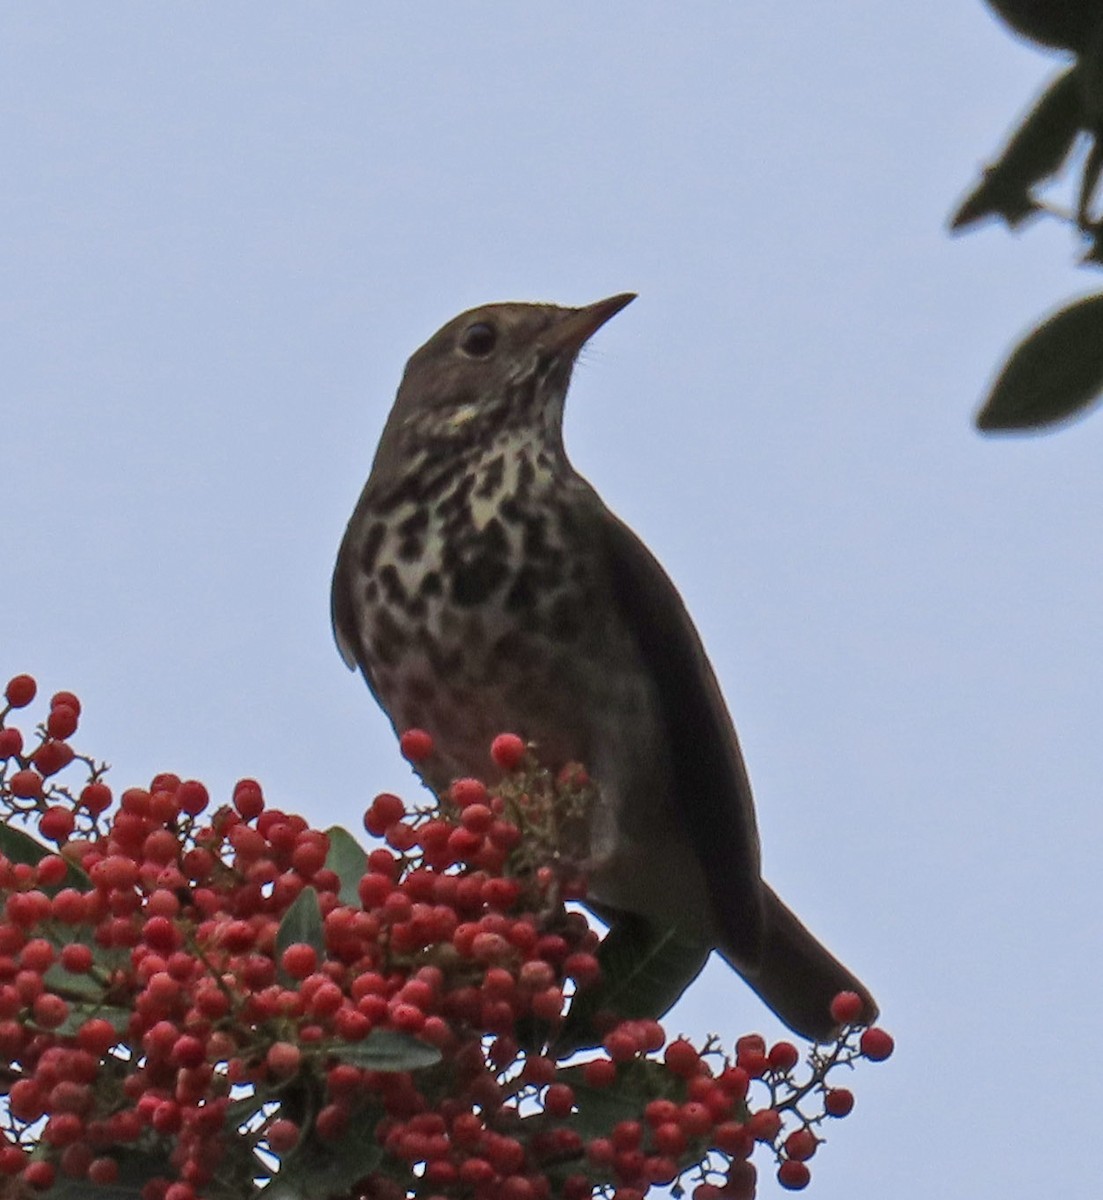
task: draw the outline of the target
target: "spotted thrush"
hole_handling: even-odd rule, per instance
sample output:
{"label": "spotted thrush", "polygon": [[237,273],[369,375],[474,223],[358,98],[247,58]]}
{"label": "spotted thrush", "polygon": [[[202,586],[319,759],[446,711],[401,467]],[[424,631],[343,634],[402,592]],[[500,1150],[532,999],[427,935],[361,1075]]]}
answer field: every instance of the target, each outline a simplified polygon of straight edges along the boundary
{"label": "spotted thrush", "polygon": [[792,1030],[819,1041],[833,1035],[830,1001],[842,989],[859,992],[870,1020],[878,1010],[867,989],[811,934],[763,880],[752,793],[733,725],[701,640],[673,583],[644,545],[573,468],[563,447],[564,400],[577,354],[593,333],[635,297],[623,293],[581,308],[508,302],[472,309],[449,322],[410,358],[367,480],[343,538],[333,579],[332,610],[336,639],[349,668],[358,667],[397,731],[418,727],[431,733],[438,751],[424,775],[437,790],[463,774],[487,777],[494,769],[488,753],[493,736],[508,728],[532,743],[545,766],[585,763],[601,794],[589,837],[589,894],[605,915],[620,911],[710,942]]}

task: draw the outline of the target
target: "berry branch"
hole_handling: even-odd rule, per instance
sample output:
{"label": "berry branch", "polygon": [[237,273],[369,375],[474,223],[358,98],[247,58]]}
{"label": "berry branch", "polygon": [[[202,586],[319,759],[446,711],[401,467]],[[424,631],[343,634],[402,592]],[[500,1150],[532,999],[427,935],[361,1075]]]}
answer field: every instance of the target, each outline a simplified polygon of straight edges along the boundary
{"label": "berry branch", "polygon": [[[370,849],[339,826],[323,831],[268,804],[257,781],[240,780],[227,804],[214,808],[204,785],[166,773],[115,798],[99,764],[70,747],[81,717],[78,698],[61,691],[28,741],[12,719],[36,699],[35,681],[25,674],[8,682],[0,719],[0,1026],[0,1194],[20,1200],[64,1190],[66,1198],[140,1196],[142,1200],[236,1200],[265,1192],[273,1199],[396,1200],[408,1197],[507,1200],[638,1200],[657,1184],[692,1190],[694,1200],[754,1196],[758,1148],[772,1158],[782,1187],[804,1188],[826,1122],[849,1114],[854,1096],[827,1078],[839,1068],[889,1056],[891,1037],[856,1025],[862,1002],[846,992],[835,999],[839,1042],[811,1051],[801,1076],[796,1046],[748,1034],[727,1055],[716,1037],[702,1047],[668,1036],[657,1018],[671,1000],[670,989],[635,994],[636,1012],[609,1012],[606,999],[628,994],[617,958],[569,901],[585,897],[585,877],[571,849],[596,793],[580,766],[553,777],[538,768],[520,739],[505,733],[492,746],[503,781],[457,780],[435,807],[409,807],[391,793],[375,797],[364,816]],[[415,762],[433,752],[427,735],[411,730],[401,748]]]}

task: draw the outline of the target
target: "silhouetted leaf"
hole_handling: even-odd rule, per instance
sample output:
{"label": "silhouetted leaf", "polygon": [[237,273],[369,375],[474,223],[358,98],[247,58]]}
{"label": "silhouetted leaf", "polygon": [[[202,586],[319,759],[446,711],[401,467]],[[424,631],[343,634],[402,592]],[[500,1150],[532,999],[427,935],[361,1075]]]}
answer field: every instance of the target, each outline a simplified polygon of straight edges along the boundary
{"label": "silhouetted leaf", "polygon": [[602,971],[601,979],[594,985],[576,993],[563,1028],[554,1043],[558,1053],[600,1044],[601,1036],[593,1027],[595,1014],[604,1011],[614,1013],[621,1019],[659,1018],[674,1004],[703,968],[712,947],[675,929],[656,927],[643,918],[629,914],[615,914],[597,955]]}
{"label": "silhouetted leaf", "polygon": [[997,162],[985,169],[981,183],[964,201],[951,219],[950,228],[957,231],[987,216],[1001,216],[1013,227],[1037,210],[1037,201],[1029,194],[1032,187],[1057,171],[1067,156],[1085,121],[1076,67],[1063,72],[1051,83],[1015,132]]}
{"label": "silhouetted leaf", "polygon": [[1063,421],[1084,409],[1103,394],[1103,294],[1085,298],[1056,313],[1031,333],[1014,349],[975,421],[982,431],[1036,430]]}
{"label": "silhouetted leaf", "polygon": [[338,826],[332,826],[326,831],[329,839],[329,849],[324,866],[335,873],[340,880],[339,900],[344,904],[358,906],[360,902],[358,885],[366,869],[366,852],[346,829]]}
{"label": "silhouetted leaf", "polygon": [[[57,853],[57,849],[45,845],[20,828],[8,824],[0,825],[0,853],[4,854],[10,861],[34,866],[44,858]],[[67,874],[60,884],[42,889],[51,896],[63,887],[71,887],[83,892],[92,890],[93,885],[85,872],[79,867],[69,861]]]}
{"label": "silhouetted leaf", "polygon": [[333,1057],[361,1068],[379,1071],[413,1071],[435,1065],[442,1057],[438,1049],[408,1034],[396,1031],[376,1029],[371,1031],[363,1041],[352,1043],[337,1043],[331,1050]]}
{"label": "silhouetted leaf", "polygon": [[[284,951],[291,945],[303,943],[314,947],[320,961],[325,955],[324,930],[317,894],[313,887],[307,886],[299,894],[285,913],[276,935],[276,959],[280,960]],[[281,969],[280,974],[286,982],[289,978]]]}
{"label": "silhouetted leaf", "polygon": [[1022,35],[1049,47],[1078,50],[1083,49],[1100,19],[1100,0],[987,0],[988,3],[1011,28]]}

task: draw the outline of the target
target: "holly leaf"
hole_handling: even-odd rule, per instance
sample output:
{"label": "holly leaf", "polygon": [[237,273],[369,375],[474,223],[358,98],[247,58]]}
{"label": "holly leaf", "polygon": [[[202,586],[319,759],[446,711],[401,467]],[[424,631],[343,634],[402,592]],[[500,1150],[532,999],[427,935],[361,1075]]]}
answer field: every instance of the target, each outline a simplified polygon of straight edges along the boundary
{"label": "holly leaf", "polygon": [[[276,936],[276,957],[278,962],[289,946],[302,943],[312,946],[321,960],[325,956],[324,928],[317,893],[313,887],[306,886],[290,905],[281,921]],[[279,973],[282,981],[286,983],[292,982],[282,968]]]}
{"label": "holly leaf", "polygon": [[985,170],[980,184],[967,196],[951,219],[950,230],[958,231],[988,216],[1002,217],[1013,228],[1039,209],[1030,189],[1057,171],[1068,155],[1085,121],[1078,69],[1073,67],[1060,74],[1048,87],[1012,136],[999,159]]}
{"label": "holly leaf", "polygon": [[332,826],[326,831],[329,839],[329,850],[324,866],[335,873],[340,881],[339,899],[343,904],[356,906],[360,904],[358,885],[366,870],[367,860],[366,852],[346,829],[339,826]]}
{"label": "holly leaf", "polygon": [[672,928],[656,926],[638,915],[618,913],[612,919],[610,927],[597,952],[602,975],[596,984],[576,993],[563,1028],[553,1044],[558,1054],[600,1044],[602,1034],[595,1028],[595,1016],[606,1011],[622,1019],[647,1019],[660,1017],[676,1002],[702,969],[711,951],[711,945]]}
{"label": "holly leaf", "polygon": [[397,1031],[377,1029],[371,1031],[361,1042],[339,1043],[331,1049],[333,1057],[364,1069],[389,1072],[418,1070],[434,1065],[441,1060],[441,1053],[437,1048],[410,1035]]}
{"label": "holly leaf", "polygon": [[979,429],[986,432],[1037,430],[1062,422],[1086,409],[1103,394],[1103,293],[1083,299],[1059,311],[1030,333],[1012,352],[975,421]]}

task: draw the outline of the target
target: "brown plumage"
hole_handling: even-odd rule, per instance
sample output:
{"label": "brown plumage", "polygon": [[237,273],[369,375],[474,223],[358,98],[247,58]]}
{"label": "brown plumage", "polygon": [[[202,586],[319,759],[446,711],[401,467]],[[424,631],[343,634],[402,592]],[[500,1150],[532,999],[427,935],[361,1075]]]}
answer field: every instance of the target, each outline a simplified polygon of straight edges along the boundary
{"label": "brown plumage", "polygon": [[458,775],[490,773],[489,740],[507,727],[534,742],[548,767],[583,761],[600,788],[601,805],[591,832],[591,894],[604,910],[622,910],[707,938],[772,1009],[796,1032],[823,1041],[834,1031],[829,1002],[840,989],[860,992],[871,1020],[878,1010],[868,991],[799,921],[763,881],[752,795],[734,727],[698,634],[671,580],[631,530],[612,514],[569,462],[562,441],[563,406],[575,357],[591,335],[634,297],[622,294],[580,309],[513,303],[473,308],[447,324],[412,356],[339,554],[331,593],[335,635],[348,665],[359,668],[397,730],[427,728],[439,751],[430,783],[439,789]]}

